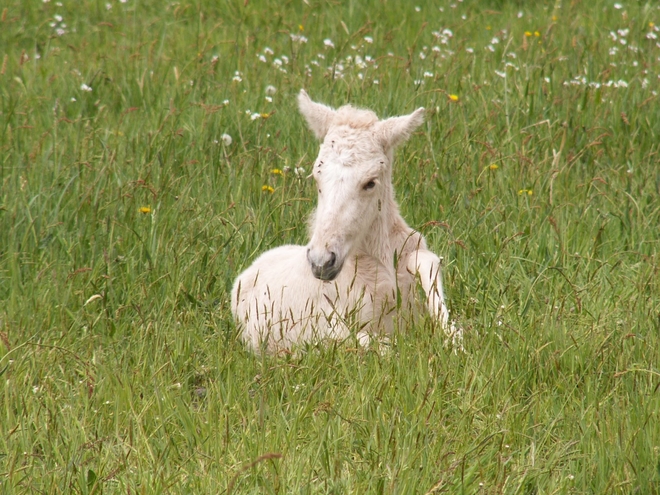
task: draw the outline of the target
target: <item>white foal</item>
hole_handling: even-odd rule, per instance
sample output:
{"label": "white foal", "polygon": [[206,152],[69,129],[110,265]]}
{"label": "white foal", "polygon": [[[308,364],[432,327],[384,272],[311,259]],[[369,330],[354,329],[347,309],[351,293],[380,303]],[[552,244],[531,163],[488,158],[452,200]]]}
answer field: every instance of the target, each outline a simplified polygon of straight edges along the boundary
{"label": "white foal", "polygon": [[231,303],[234,316],[241,328],[244,341],[255,350],[275,351],[289,348],[296,343],[347,338],[353,329],[361,343],[367,343],[372,335],[389,335],[393,328],[393,318],[399,308],[409,309],[414,298],[414,288],[418,278],[426,294],[428,310],[452,339],[460,345],[460,332],[450,323],[442,286],[440,258],[428,249],[422,235],[409,227],[401,216],[395,200],[391,177],[394,148],[406,140],[423,121],[424,109],[420,108],[411,114],[379,121],[373,112],[344,106],[336,110],[314,102],[303,89],[298,96],[299,109],[314,133],[322,142],[313,170],[318,192],[318,204],[310,222],[311,240],[307,246],[286,245],[265,252],[249,268],[239,275],[232,288]]}

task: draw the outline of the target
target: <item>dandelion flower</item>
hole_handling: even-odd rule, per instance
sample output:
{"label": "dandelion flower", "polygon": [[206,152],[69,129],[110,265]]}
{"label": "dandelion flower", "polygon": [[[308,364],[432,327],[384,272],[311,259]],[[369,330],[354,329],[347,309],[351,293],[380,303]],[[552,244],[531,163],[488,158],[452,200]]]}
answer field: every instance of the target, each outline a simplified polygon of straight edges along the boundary
{"label": "dandelion flower", "polygon": [[532,32],[528,31],[525,31],[524,34],[526,37],[530,37],[532,36]]}
{"label": "dandelion flower", "polygon": [[535,37],[540,37],[541,35],[539,31],[535,31],[534,34]]}
{"label": "dandelion flower", "polygon": [[265,89],[266,96],[267,95],[271,96],[273,95],[277,92],[277,88],[276,87],[272,85],[268,85]]}
{"label": "dandelion flower", "polygon": [[151,213],[152,210],[150,206],[142,206],[139,208],[139,212],[143,214],[147,214]]}
{"label": "dandelion flower", "polygon": [[270,173],[276,175],[282,175],[283,173],[281,169],[275,168],[270,170]]}
{"label": "dandelion flower", "polygon": [[456,95],[454,94],[449,94],[448,96],[451,101],[453,102],[457,102],[459,99],[460,98]]}
{"label": "dandelion flower", "polygon": [[268,185],[263,185],[261,189],[264,192],[272,193],[274,192],[274,188]]}
{"label": "dandelion flower", "polygon": [[489,165],[489,169],[492,170],[497,170],[499,168],[497,164],[493,163]]}
{"label": "dandelion flower", "polygon": [[222,141],[225,146],[229,146],[231,145],[233,141],[232,137],[228,134],[227,133],[223,133],[221,137]]}

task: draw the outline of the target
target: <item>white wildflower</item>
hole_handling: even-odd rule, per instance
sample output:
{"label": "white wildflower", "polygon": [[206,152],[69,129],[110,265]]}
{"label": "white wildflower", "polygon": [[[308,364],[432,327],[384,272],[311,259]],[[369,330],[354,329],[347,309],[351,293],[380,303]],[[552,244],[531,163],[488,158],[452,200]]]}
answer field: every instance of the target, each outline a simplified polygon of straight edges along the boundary
{"label": "white wildflower", "polygon": [[269,55],[273,55],[274,53],[272,49],[268,47],[265,47],[264,50],[264,54]]}
{"label": "white wildflower", "polygon": [[619,10],[623,8],[622,4],[618,3],[616,3],[613,5],[615,9]]}
{"label": "white wildflower", "polygon": [[276,87],[272,85],[268,85],[265,89],[265,93],[268,95],[272,96],[272,95],[276,94],[277,90]]}
{"label": "white wildflower", "polygon": [[470,47],[467,47],[466,50],[466,52],[472,54],[474,53],[474,49]]}
{"label": "white wildflower", "polygon": [[369,36],[365,36],[364,39],[364,41],[370,44],[374,43],[373,42],[373,38]]}
{"label": "white wildflower", "polygon": [[307,43],[308,39],[304,36],[291,33],[290,36],[291,40],[296,43]]}
{"label": "white wildflower", "polygon": [[495,70],[495,74],[502,78],[506,78],[506,73],[501,71]]}
{"label": "white wildflower", "polygon": [[233,141],[232,137],[228,134],[227,133],[223,133],[221,137],[221,139],[223,143],[225,146],[229,146],[231,145]]}
{"label": "white wildflower", "polygon": [[331,39],[327,38],[323,40],[324,45],[327,47],[335,48],[335,46]]}
{"label": "white wildflower", "polygon": [[86,92],[90,92],[92,91],[92,87],[88,86],[87,84],[83,83],[80,87],[81,90]]}
{"label": "white wildflower", "polygon": [[267,61],[266,57],[262,54],[259,54],[258,57],[259,61],[263,62],[261,63],[266,63]]}

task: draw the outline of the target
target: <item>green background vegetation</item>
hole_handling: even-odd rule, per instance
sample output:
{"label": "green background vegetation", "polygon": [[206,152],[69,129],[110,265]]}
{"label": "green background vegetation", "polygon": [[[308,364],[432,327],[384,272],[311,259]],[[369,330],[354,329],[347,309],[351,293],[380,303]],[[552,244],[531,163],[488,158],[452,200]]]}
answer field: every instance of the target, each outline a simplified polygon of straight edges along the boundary
{"label": "green background vegetation", "polygon": [[[658,10],[655,2],[634,2],[370,1],[62,1],[8,0],[0,10],[0,493],[660,493],[660,136]],[[305,219],[315,201],[314,186],[295,167],[310,169],[318,146],[296,109],[295,95],[303,86],[316,101],[373,108],[383,118],[427,107],[427,122],[397,154],[395,184],[403,215],[445,259],[445,286],[452,314],[465,331],[465,353],[444,348],[442,332],[428,318],[400,330],[384,355],[346,342],[285,356],[254,356],[243,347],[229,311],[228,293],[234,277],[262,251],[282,243],[306,243]],[[278,91],[266,99],[269,84]]]}

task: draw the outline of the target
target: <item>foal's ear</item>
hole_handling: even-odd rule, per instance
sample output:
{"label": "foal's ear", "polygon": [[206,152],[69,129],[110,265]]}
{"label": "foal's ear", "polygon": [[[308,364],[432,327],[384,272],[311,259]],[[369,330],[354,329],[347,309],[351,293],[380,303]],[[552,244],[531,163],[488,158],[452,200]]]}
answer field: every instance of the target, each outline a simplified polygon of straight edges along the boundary
{"label": "foal's ear", "polygon": [[415,129],[421,125],[424,121],[424,108],[420,107],[412,113],[408,115],[390,118],[377,123],[377,130],[378,136],[384,148],[389,149],[393,148],[406,141]]}
{"label": "foal's ear", "polygon": [[331,108],[319,103],[313,102],[304,89],[301,90],[298,96],[298,101],[300,112],[306,120],[310,128],[319,140],[323,140],[334,117],[335,111]]}

